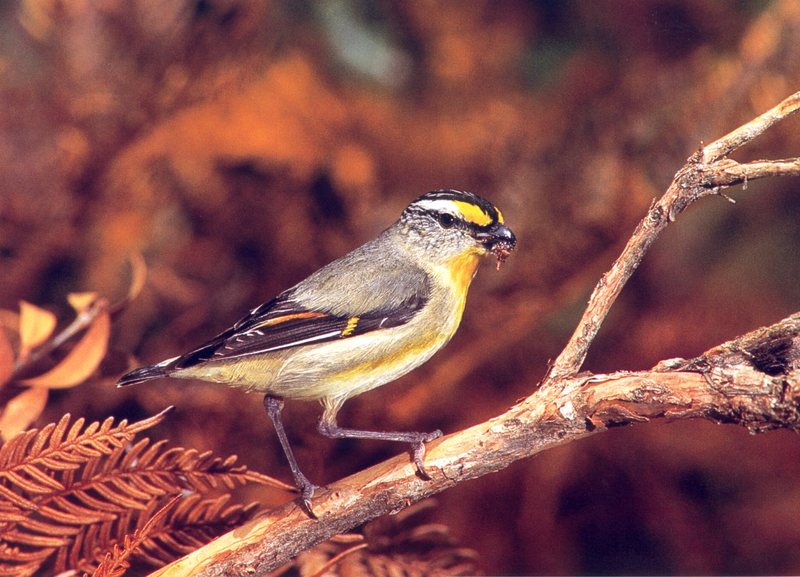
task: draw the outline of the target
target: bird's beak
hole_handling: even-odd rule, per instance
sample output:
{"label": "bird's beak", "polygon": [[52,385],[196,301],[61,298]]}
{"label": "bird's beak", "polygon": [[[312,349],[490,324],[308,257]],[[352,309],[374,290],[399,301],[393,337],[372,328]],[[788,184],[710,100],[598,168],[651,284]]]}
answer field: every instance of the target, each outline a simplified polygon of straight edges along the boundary
{"label": "bird's beak", "polygon": [[477,234],[476,239],[481,242],[488,251],[495,255],[497,259],[497,265],[498,271],[502,264],[515,248],[516,244],[516,237],[509,227],[498,223],[488,229]]}

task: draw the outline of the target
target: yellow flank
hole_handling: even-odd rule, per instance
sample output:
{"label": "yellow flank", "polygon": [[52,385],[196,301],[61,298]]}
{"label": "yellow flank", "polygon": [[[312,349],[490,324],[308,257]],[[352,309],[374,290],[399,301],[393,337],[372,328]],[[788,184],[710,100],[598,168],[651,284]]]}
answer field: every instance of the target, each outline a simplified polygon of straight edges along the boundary
{"label": "yellow flank", "polygon": [[349,319],[345,328],[341,334],[342,337],[346,337],[351,335],[355,330],[359,321],[360,320],[358,316],[354,316]]}
{"label": "yellow flank", "polygon": [[473,223],[478,226],[489,226],[493,221],[490,215],[486,213],[483,209],[474,204],[462,201],[453,200],[452,202],[467,221]]}
{"label": "yellow flank", "polygon": [[424,323],[418,327],[422,329],[410,334],[386,350],[382,356],[361,361],[340,371],[331,382],[337,389],[333,395],[319,394],[325,405],[327,411],[338,410],[338,403],[388,381],[381,378],[376,386],[376,376],[393,374],[392,381],[426,360],[452,337],[459,324],[465,304],[468,290],[480,260],[480,253],[468,252],[454,258],[442,267],[438,267],[432,271],[435,276],[449,276],[449,280],[440,280],[436,282],[455,291],[454,309],[440,312],[445,316],[436,318],[445,323],[440,326],[436,323],[429,325]]}
{"label": "yellow flank", "polygon": [[[380,358],[371,359],[360,362],[336,374],[334,384],[338,384],[332,394],[319,394],[326,406],[329,401],[323,397],[335,398],[341,396],[346,399],[374,387],[374,379],[376,375],[390,374],[394,373],[394,379],[406,373],[409,367],[417,366],[429,358],[445,342],[453,335],[433,331],[422,334],[418,333],[404,342],[403,346],[387,351],[387,355]],[[366,388],[358,389],[367,384]]]}

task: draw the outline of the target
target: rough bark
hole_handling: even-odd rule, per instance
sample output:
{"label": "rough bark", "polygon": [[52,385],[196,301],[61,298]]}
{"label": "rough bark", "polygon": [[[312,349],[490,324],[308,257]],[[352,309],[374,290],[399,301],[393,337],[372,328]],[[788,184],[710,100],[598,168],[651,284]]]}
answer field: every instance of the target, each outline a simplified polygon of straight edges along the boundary
{"label": "rough bark", "polygon": [[755,432],[778,428],[798,429],[800,415],[800,313],[712,349],[697,358],[665,360],[649,371],[602,374],[578,373],[591,344],[614,301],[661,231],[699,198],[721,194],[721,189],[766,176],[800,176],[800,158],[737,164],[725,156],[800,109],[800,91],[768,111],[693,154],[662,197],[651,206],[613,266],[598,282],[583,316],[567,346],[551,366],[546,377],[534,393],[499,416],[431,443],[425,465],[433,479],[419,479],[407,455],[398,456],[326,487],[314,497],[314,510],[319,520],[310,519],[295,503],[287,504],[223,536],[152,575],[264,575],[315,544],[379,516],[399,510],[461,482],[499,470],[515,462],[551,448],[617,426],[646,422],[652,419],[702,419],[741,425]]}

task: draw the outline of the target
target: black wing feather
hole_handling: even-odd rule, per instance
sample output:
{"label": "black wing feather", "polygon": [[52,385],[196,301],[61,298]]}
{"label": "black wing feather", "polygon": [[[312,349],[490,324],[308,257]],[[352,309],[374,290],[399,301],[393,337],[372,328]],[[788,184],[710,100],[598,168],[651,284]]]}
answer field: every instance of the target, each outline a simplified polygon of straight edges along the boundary
{"label": "black wing feather", "polygon": [[183,369],[210,361],[231,359],[356,336],[373,331],[399,326],[409,322],[427,302],[428,296],[413,294],[396,306],[375,310],[365,314],[349,316],[339,315],[309,309],[292,300],[290,294],[280,296],[256,308],[230,328],[205,344],[177,359],[173,365],[174,369]]}

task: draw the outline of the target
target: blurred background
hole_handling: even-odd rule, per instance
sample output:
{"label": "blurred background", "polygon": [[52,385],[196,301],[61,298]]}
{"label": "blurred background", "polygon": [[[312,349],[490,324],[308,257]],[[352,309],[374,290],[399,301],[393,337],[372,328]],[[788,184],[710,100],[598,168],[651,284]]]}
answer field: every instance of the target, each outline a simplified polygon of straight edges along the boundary
{"label": "blurred background", "polygon": [[[186,447],[237,454],[252,469],[289,481],[288,469],[258,397],[210,384],[163,381],[118,391],[112,383],[126,368],[180,353],[225,329],[247,311],[388,227],[415,196],[435,188],[472,190],[499,205],[519,239],[518,250],[499,273],[485,265],[473,284],[461,331],[434,360],[400,381],[348,402],[339,423],[356,428],[455,431],[494,416],[531,392],[572,332],[593,285],[618,254],[639,218],[693,151],[778,103],[800,86],[800,4],[793,0],[490,1],[11,0],[0,4],[0,308],[14,309],[21,298],[70,317],[66,293],[93,289],[115,298],[126,291],[129,254],[140,251],[149,265],[148,286],[115,322],[111,353],[96,380],[53,395],[39,425],[63,415],[140,419],[174,403],[178,409],[152,434]],[[612,430],[443,493],[435,514],[490,574],[789,574],[800,572],[800,438],[781,431],[753,437],[742,429],[699,422],[657,423]],[[613,309],[584,367],[592,372],[647,368],[664,358],[692,355],[800,309],[800,181],[771,179],[730,191],[737,204],[714,197],[697,204],[659,239]],[[290,403],[284,417],[304,471],[322,485],[400,452],[392,443],[326,440],[315,433],[318,406]],[[734,155],[738,161],[799,155],[800,121],[793,118]],[[248,494],[270,505],[286,495]]]}

